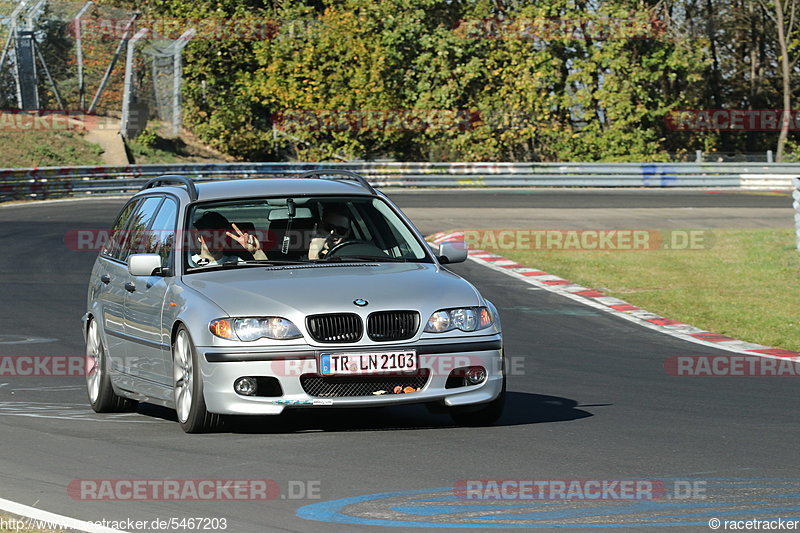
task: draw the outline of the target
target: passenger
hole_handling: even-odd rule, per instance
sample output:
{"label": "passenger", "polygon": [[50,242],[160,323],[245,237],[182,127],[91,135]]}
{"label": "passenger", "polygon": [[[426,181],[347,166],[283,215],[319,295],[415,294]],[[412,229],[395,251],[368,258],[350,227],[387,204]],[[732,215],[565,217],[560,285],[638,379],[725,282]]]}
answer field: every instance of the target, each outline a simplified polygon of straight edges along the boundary
{"label": "passenger", "polygon": [[346,209],[340,206],[329,206],[324,208],[324,213],[322,222],[315,230],[315,237],[310,240],[308,259],[313,260],[322,259],[326,257],[332,248],[345,241],[350,234],[350,220],[346,213]]}
{"label": "passenger", "polygon": [[[229,262],[238,262],[243,260],[262,259],[268,258],[261,248],[261,244],[257,236],[240,230],[236,225],[229,222],[227,218],[215,211],[204,212],[201,217],[194,221],[193,226],[198,231],[197,240],[201,251],[191,257],[194,266],[219,265]],[[219,249],[217,245],[225,239],[216,239],[214,233],[225,231],[225,235],[242,247],[242,251],[236,251],[223,248]],[[205,237],[210,237],[212,242],[207,241]]]}

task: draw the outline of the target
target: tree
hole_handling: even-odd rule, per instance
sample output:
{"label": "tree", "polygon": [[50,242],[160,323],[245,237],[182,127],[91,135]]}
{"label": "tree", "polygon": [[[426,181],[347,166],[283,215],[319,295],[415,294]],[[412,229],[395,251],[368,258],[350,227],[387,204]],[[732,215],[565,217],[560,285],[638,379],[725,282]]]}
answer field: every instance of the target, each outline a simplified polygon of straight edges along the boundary
{"label": "tree", "polygon": [[[782,87],[782,105],[783,109],[781,127],[776,150],[776,162],[782,162],[784,158],[784,152],[788,136],[792,111],[792,89],[791,76],[797,65],[798,40],[800,36],[795,35],[795,27],[797,7],[797,0],[761,0],[766,10],[776,27],[776,37],[778,46]],[[770,3],[773,10],[771,14],[769,10]]]}
{"label": "tree", "polygon": [[[156,15],[200,19],[273,21],[276,30],[260,40],[237,38],[219,41],[197,38],[188,44],[184,58],[186,125],[205,141],[236,157],[253,160],[320,160],[389,158],[426,161],[610,161],[667,160],[675,152],[714,149],[728,151],[761,150],[772,144],[774,135],[755,132],[672,131],[663,118],[675,109],[741,108],[762,109],[777,105],[783,91],[780,45],[769,36],[776,26],[773,1],[783,2],[785,45],[790,53],[796,50],[791,0],[549,0],[535,3],[523,0],[384,0],[303,0],[297,1],[221,0],[215,3],[150,0],[144,7]],[[360,117],[377,117],[395,115],[393,125],[364,122]]]}

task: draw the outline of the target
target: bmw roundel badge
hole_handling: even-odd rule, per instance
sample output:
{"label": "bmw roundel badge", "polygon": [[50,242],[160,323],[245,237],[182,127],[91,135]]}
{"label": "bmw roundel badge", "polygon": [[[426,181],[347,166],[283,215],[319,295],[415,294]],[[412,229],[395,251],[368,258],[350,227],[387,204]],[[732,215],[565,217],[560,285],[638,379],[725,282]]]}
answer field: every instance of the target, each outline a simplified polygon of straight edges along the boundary
{"label": "bmw roundel badge", "polygon": [[358,298],[353,301],[354,304],[360,307],[363,307],[368,305],[368,301],[364,299]]}

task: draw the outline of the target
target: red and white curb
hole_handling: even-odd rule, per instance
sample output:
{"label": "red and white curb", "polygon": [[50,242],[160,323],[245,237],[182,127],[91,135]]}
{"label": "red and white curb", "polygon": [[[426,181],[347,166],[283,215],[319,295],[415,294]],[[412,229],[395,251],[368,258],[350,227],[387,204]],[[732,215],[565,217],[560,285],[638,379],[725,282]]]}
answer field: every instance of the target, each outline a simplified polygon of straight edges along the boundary
{"label": "red and white curb", "polygon": [[[794,358],[800,359],[800,352],[775,348],[747,342],[697,328],[688,324],[672,320],[647,311],[617,298],[608,296],[597,290],[588,288],[540,270],[523,265],[497,254],[479,249],[469,249],[469,259],[491,269],[516,278],[528,284],[560,295],[580,303],[609,313],[648,328],[687,341],[736,353],[777,359]],[[429,236],[428,240],[436,244],[447,241],[465,240],[463,230],[447,233],[442,232]]]}

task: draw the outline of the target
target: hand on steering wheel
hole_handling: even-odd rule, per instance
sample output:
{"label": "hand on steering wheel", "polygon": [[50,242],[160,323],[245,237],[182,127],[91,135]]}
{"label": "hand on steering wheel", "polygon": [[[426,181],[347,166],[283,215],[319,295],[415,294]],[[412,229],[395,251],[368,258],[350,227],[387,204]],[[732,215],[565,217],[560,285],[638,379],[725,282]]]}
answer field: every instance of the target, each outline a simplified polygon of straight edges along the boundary
{"label": "hand on steering wheel", "polygon": [[329,257],[333,256],[335,252],[337,252],[343,248],[349,246],[359,244],[372,244],[367,241],[361,240],[350,240],[348,241],[344,241],[339,243],[335,245],[326,252],[322,257],[326,259]]}

